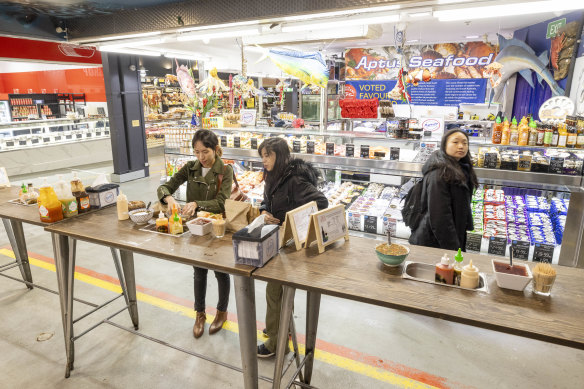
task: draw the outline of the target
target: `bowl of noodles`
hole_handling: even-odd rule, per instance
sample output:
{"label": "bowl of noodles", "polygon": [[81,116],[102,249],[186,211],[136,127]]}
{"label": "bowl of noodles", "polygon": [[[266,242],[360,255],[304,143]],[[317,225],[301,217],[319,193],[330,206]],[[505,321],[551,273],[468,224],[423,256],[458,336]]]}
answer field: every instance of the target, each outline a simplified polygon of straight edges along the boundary
{"label": "bowl of noodles", "polygon": [[394,243],[390,244],[384,243],[376,246],[376,253],[379,259],[383,264],[387,266],[394,267],[399,266],[406,258],[410,254],[410,249],[406,246]]}

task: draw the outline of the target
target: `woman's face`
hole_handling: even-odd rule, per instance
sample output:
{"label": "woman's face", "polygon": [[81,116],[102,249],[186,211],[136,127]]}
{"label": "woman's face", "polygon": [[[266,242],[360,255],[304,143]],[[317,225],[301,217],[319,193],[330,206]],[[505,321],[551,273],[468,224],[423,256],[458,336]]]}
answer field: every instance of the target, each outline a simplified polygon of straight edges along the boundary
{"label": "woman's face", "polygon": [[459,132],[456,132],[448,137],[446,144],[446,151],[445,149],[446,154],[458,160],[466,156],[468,152],[468,142],[467,137],[463,134]]}
{"label": "woman's face", "polygon": [[215,161],[216,152],[213,149],[205,147],[201,141],[196,141],[194,149],[195,155],[202,165],[203,167],[208,168],[212,167]]}
{"label": "woman's face", "polygon": [[269,172],[273,170],[276,160],[276,154],[273,152],[269,152],[264,148],[261,153],[262,161],[265,170]]}

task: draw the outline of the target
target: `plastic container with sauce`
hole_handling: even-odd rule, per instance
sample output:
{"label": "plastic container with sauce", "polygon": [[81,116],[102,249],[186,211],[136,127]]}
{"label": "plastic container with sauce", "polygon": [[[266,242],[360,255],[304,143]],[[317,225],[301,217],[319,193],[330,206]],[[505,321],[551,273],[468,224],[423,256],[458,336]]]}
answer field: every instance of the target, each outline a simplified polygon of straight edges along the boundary
{"label": "plastic container with sauce", "polygon": [[503,145],[508,145],[510,140],[510,126],[509,122],[507,118],[504,119],[503,125],[502,136],[500,144]]}
{"label": "plastic container with sauce", "polygon": [[86,191],[81,181],[77,176],[76,172],[73,173],[73,178],[71,182],[71,190],[77,201],[78,213],[81,214],[90,211],[90,203],[89,196]]}
{"label": "plastic container with sauce", "polygon": [[502,139],[503,125],[501,121],[500,117],[497,117],[495,125],[493,126],[492,141],[493,144],[500,144]]}
{"label": "plastic container with sauce", "polygon": [[41,221],[47,223],[52,223],[63,219],[63,215],[62,206],[53,188],[49,185],[45,179],[43,184],[40,188],[40,193],[37,201],[38,205],[39,213]]}
{"label": "plastic container with sauce", "polygon": [[463,288],[476,289],[479,285],[479,271],[477,267],[472,265],[472,260],[471,258],[469,265],[463,267],[461,281],[460,286]]}
{"label": "plastic container with sauce", "polygon": [[182,219],[178,213],[178,209],[174,205],[171,217],[169,218],[168,229],[169,233],[175,235],[179,235],[183,233],[183,228]]}
{"label": "plastic container with sauce", "polygon": [[449,258],[445,253],[440,262],[436,264],[435,277],[435,282],[451,285],[453,284],[454,273],[454,269],[450,262]]}
{"label": "plastic container with sauce", "polygon": [[160,212],[158,217],[156,221],[156,228],[157,232],[164,233],[168,233],[169,231],[169,222],[168,218],[166,218],[163,212]]}
{"label": "plastic container with sauce", "polygon": [[463,260],[463,256],[460,248],[459,248],[457,253],[454,258],[455,262],[453,268],[454,272],[453,283],[455,285],[460,286],[461,280],[462,266]]}
{"label": "plastic container with sauce", "polygon": [[63,179],[62,175],[59,175],[59,179],[55,185],[55,192],[58,198],[62,205],[63,217],[67,218],[75,216],[78,214],[78,206],[76,198],[73,195],[69,186]]}
{"label": "plastic container with sauce", "polygon": [[118,220],[125,220],[129,219],[128,201],[126,195],[125,195],[120,191],[119,195],[117,196],[116,203],[117,210]]}
{"label": "plastic container with sauce", "polygon": [[529,139],[530,128],[526,118],[523,118],[520,122],[518,128],[518,143],[516,143],[520,146],[524,146],[528,145]]}
{"label": "plastic container with sauce", "polygon": [[510,129],[510,133],[509,144],[512,145],[518,145],[519,137],[519,133],[516,118],[514,117],[511,124]]}

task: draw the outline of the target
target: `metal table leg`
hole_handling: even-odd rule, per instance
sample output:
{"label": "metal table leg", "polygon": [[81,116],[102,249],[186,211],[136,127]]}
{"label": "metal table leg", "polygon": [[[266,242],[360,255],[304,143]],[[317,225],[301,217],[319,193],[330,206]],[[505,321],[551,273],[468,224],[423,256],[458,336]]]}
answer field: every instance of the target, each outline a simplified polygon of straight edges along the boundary
{"label": "metal table leg", "polygon": [[296,289],[288,286],[283,286],[282,308],[280,313],[279,328],[277,341],[276,360],[274,369],[273,388],[280,388],[285,355],[286,350],[288,346],[288,338],[290,323],[290,319],[292,315],[295,293]]}
{"label": "metal table leg", "polygon": [[258,389],[257,340],[256,310],[255,303],[255,287],[254,280],[250,277],[234,275],[236,303],[239,327],[240,348],[245,389]]}
{"label": "metal table leg", "polygon": [[139,320],[137,304],[136,289],[134,266],[133,253],[130,251],[124,250],[120,250],[122,266],[124,275],[123,280],[119,280],[125,284],[127,295],[127,299],[129,303],[129,313],[135,330],[139,330]]}
{"label": "metal table leg", "polygon": [[320,293],[308,291],[307,293],[306,326],[306,351],[307,359],[304,370],[304,383],[310,384],[311,380],[314,360],[315,347],[318,323],[321,297]]}
{"label": "metal table leg", "polygon": [[24,281],[29,282],[26,284],[28,289],[33,289],[32,281],[32,275],[28,258],[28,254],[24,235],[22,222],[13,220],[2,219],[9,240]]}

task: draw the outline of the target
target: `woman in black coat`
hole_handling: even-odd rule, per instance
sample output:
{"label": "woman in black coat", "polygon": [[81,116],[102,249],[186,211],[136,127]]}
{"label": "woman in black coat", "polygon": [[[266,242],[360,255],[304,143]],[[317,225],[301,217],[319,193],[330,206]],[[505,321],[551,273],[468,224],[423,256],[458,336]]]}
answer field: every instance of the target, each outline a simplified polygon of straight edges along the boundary
{"label": "woman in black coat", "polygon": [[422,168],[423,178],[422,203],[425,207],[422,211],[424,215],[418,226],[412,233],[409,239],[410,244],[453,250],[460,248],[464,251],[466,243],[466,231],[473,230],[473,223],[471,207],[472,194],[479,184],[470,159],[468,134],[457,128],[444,133],[441,143],[441,148],[433,153]]}
{"label": "woman in black coat", "polygon": [[[264,178],[265,182],[264,199],[260,207],[261,214],[265,216],[266,223],[282,225],[287,212],[312,201],[315,201],[319,210],[328,208],[328,201],[324,194],[317,190],[318,172],[312,165],[300,159],[291,159],[290,152],[287,142],[281,138],[269,138],[262,143],[258,150],[264,166]],[[266,288],[266,300],[267,304],[266,317],[266,334],[269,338],[265,343],[258,346],[258,357],[264,358],[273,356],[276,350],[283,289],[280,283],[268,282]]]}

